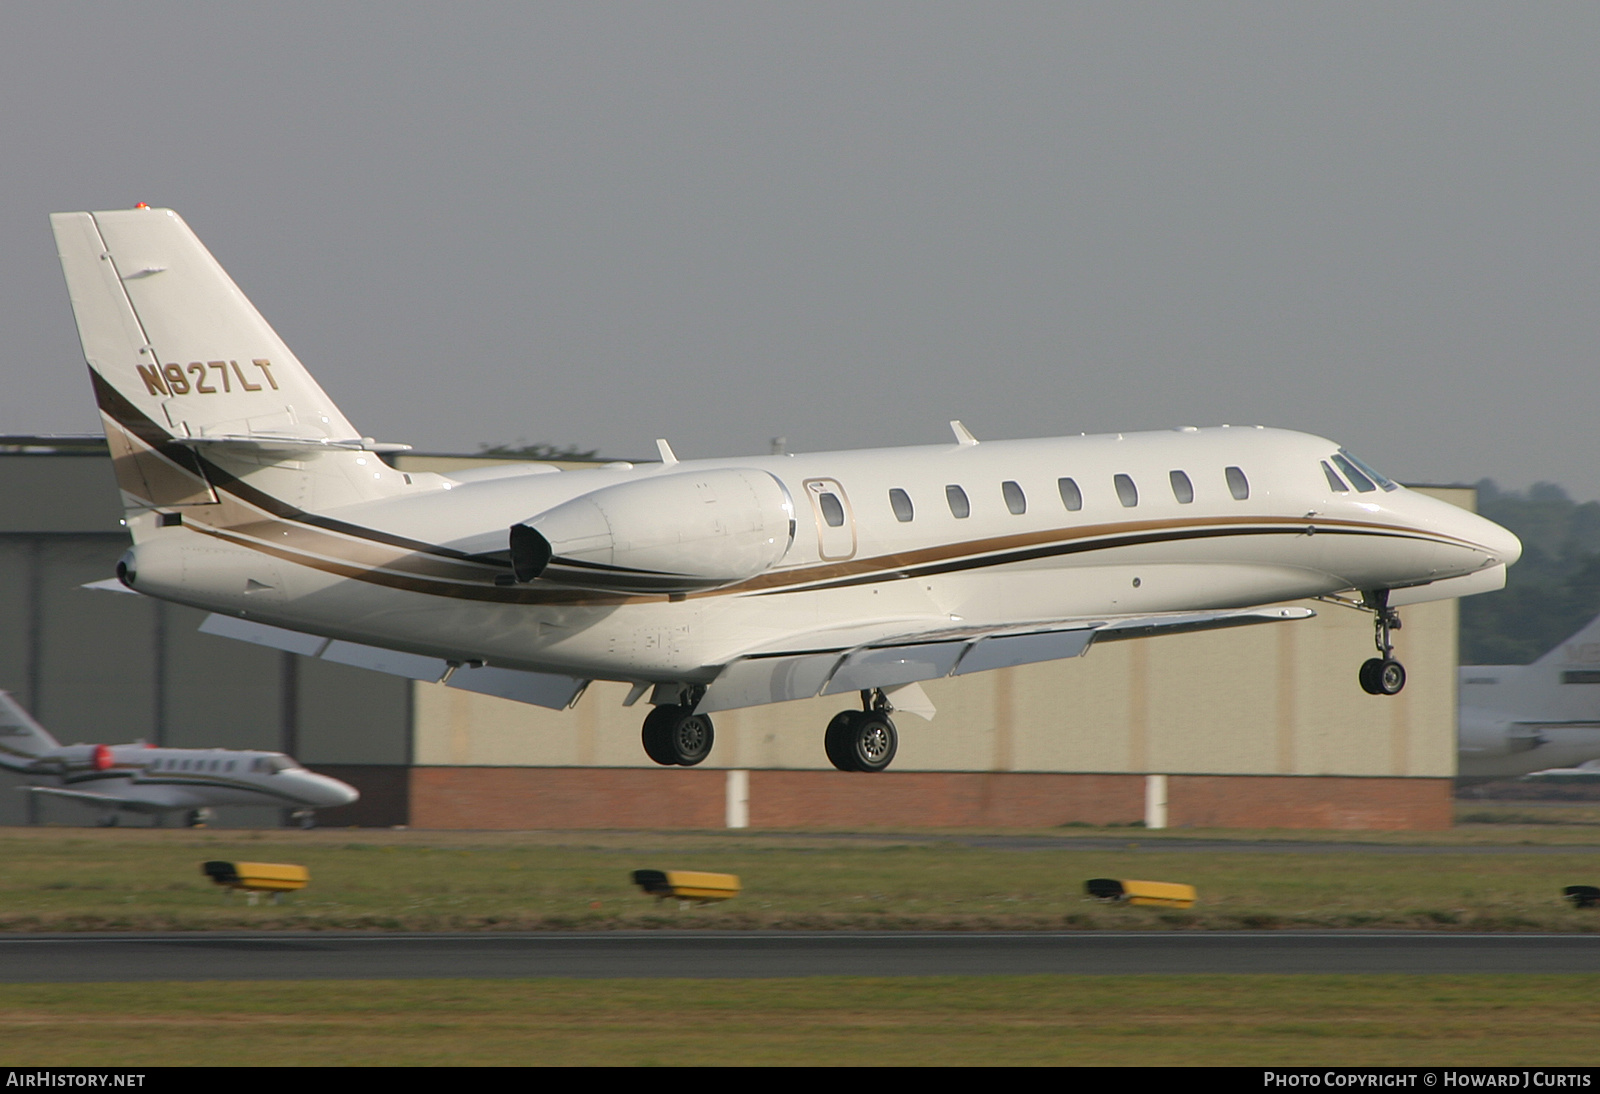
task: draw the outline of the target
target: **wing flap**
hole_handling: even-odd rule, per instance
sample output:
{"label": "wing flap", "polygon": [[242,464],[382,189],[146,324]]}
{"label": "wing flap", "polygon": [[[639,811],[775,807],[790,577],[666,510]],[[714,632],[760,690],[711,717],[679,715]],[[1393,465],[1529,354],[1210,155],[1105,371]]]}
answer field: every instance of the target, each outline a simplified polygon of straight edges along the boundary
{"label": "wing flap", "polygon": [[590,680],[566,675],[454,663],[446,659],[318,636],[214,613],[199,628],[204,633],[235,639],[341,664],[427,682],[442,682],[451,687],[558,710],[570,708],[581,696]]}
{"label": "wing flap", "polygon": [[825,635],[809,635],[813,649],[765,651],[731,661],[708,687],[696,710],[706,712],[876,688],[890,689],[928,680],[1081,656],[1096,642],[1200,631],[1309,618],[1317,613],[1302,607],[1277,607],[1087,620],[1045,621],[1026,626],[941,628],[830,650],[815,649],[825,643]]}

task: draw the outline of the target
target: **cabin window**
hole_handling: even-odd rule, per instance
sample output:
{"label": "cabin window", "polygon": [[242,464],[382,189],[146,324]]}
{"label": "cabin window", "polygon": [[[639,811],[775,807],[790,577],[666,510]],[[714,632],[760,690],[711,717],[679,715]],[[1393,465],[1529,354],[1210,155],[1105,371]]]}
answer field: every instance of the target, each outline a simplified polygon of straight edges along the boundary
{"label": "cabin window", "polygon": [[964,519],[970,516],[970,505],[968,497],[962,487],[958,485],[947,485],[945,489],[948,504],[953,515],[958,519]]}
{"label": "cabin window", "polygon": [[1236,466],[1230,466],[1225,469],[1225,476],[1232,497],[1237,500],[1247,500],[1251,494],[1248,480],[1242,469]]}
{"label": "cabin window", "polygon": [[1131,508],[1138,505],[1138,495],[1137,488],[1131,477],[1125,474],[1117,474],[1114,478],[1114,484],[1117,495],[1122,505]]}
{"label": "cabin window", "polygon": [[911,500],[905,490],[898,488],[894,488],[889,491],[889,500],[896,519],[901,522],[911,522],[914,517],[914,508]]}
{"label": "cabin window", "polygon": [[1331,489],[1340,493],[1349,493],[1349,487],[1337,474],[1327,461],[1322,461],[1321,466]]}
{"label": "cabin window", "polygon": [[1367,493],[1377,489],[1375,483],[1365,475],[1349,460],[1341,454],[1334,454],[1333,460],[1358,492]]}
{"label": "cabin window", "polygon": [[1008,511],[1014,515],[1021,515],[1025,513],[1027,507],[1025,495],[1020,485],[1014,481],[1008,480],[1002,483],[1002,492]]}
{"label": "cabin window", "polygon": [[1177,501],[1182,504],[1191,504],[1194,499],[1194,491],[1191,481],[1185,472],[1181,470],[1171,470],[1169,474],[1169,479],[1173,493]]}
{"label": "cabin window", "polygon": [[1600,671],[1592,670],[1570,670],[1562,672],[1561,684],[1600,684]]}
{"label": "cabin window", "polygon": [[826,523],[832,527],[842,527],[845,522],[845,515],[841,502],[837,496],[828,492],[823,492],[818,495],[818,504]]}
{"label": "cabin window", "polygon": [[1058,490],[1065,508],[1070,511],[1077,511],[1081,510],[1083,503],[1081,491],[1074,479],[1067,477],[1058,479]]}

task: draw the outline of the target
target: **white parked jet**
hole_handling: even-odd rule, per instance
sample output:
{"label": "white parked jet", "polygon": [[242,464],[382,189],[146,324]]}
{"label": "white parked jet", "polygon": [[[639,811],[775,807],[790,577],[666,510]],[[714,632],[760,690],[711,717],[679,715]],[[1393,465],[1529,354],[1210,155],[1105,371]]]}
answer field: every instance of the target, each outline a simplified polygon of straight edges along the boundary
{"label": "white parked jet", "polygon": [[214,611],[204,629],[316,656],[563,709],[595,678],[631,682],[629,704],[650,693],[643,748],[656,763],[695,765],[711,752],[713,711],[825,694],[860,694],[862,709],[840,712],[823,735],[827,755],[841,770],[883,770],[896,752],[892,708],[928,709],[917,681],[1079,655],[1107,640],[1310,617],[1312,610],[1271,604],[1326,597],[1372,613],[1378,654],[1360,667],[1360,684],[1373,695],[1399,692],[1406,677],[1389,641],[1398,605],[1500,588],[1521,546],[1509,532],[1468,512],[1399,487],[1329,440],[1251,426],[981,443],[958,422],[950,445],[679,462],[663,440],[660,462],[557,473],[536,463],[448,475],[393,470],[377,455],[406,446],[377,444],[351,425],[174,211],[141,209],[53,216],[58,249],[135,543],[117,570],[132,590]]}
{"label": "white parked jet", "polygon": [[0,766],[35,781],[20,790],[75,801],[101,810],[103,824],[114,825],[121,811],[156,815],[184,811],[191,825],[204,822],[213,807],[228,805],[272,806],[292,809],[309,825],[312,809],[350,804],[359,798],[356,790],[341,781],[309,771],[281,753],[236,750],[159,748],[143,744],[62,746],[5,692],[0,690]]}
{"label": "white parked jet", "polygon": [[1573,778],[1600,777],[1600,765],[1584,766],[1600,760],[1600,617],[1596,617],[1575,635],[1527,666],[1460,666],[1458,772],[1465,778],[1488,779],[1533,774]]}

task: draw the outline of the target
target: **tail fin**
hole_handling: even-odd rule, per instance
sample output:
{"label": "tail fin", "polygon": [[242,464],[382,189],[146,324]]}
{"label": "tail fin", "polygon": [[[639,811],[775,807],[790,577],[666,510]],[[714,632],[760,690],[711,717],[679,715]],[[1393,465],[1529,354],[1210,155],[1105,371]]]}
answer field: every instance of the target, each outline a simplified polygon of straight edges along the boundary
{"label": "tail fin", "polygon": [[53,214],[51,220],[81,340],[126,503],[132,509],[218,503],[218,480],[248,473],[231,466],[220,476],[206,465],[234,460],[247,467],[308,458],[308,452],[334,450],[337,465],[317,468],[345,482],[329,500],[354,501],[388,493],[387,484],[340,464],[356,459],[350,449],[379,449],[357,432],[180,217],[172,210],[140,208],[110,212]]}
{"label": "tail fin", "polygon": [[8,692],[0,691],[0,767],[23,767],[30,760],[59,747],[58,742],[25,711],[15,701]]}
{"label": "tail fin", "polygon": [[1596,616],[1575,634],[1536,660],[1533,664],[1562,670],[1567,673],[1587,673],[1590,679],[1584,682],[1600,682],[1600,616]]}

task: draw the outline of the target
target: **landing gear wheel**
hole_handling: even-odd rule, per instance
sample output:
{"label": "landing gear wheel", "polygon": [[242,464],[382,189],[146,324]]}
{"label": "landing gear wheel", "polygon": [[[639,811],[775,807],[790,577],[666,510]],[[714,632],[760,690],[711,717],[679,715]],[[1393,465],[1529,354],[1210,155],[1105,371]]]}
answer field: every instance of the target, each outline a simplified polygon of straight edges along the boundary
{"label": "landing gear wheel", "polygon": [[654,708],[645,720],[641,736],[646,753],[655,762],[664,766],[695,766],[708,758],[714,743],[714,728],[709,716],[694,713],[686,707],[674,705],[662,705]]}
{"label": "landing gear wheel", "polygon": [[674,766],[676,762],[668,740],[671,728],[671,722],[678,708],[669,706],[659,706],[653,708],[644,720],[641,736],[644,749],[648,757],[655,763],[665,766]]}
{"label": "landing gear wheel", "polygon": [[1407,679],[1406,671],[1401,663],[1393,659],[1371,658],[1362,665],[1359,674],[1360,683],[1365,692],[1375,695],[1397,695],[1404,687]]}
{"label": "landing gear wheel", "polygon": [[897,752],[898,738],[896,729],[887,714],[875,711],[843,711],[830,722],[825,735],[825,750],[832,765],[841,771],[864,772],[878,772],[887,769]]}
{"label": "landing gear wheel", "polygon": [[897,730],[888,715],[873,712],[858,720],[852,742],[853,747],[852,758],[859,772],[879,772],[888,768],[897,752],[898,740]]}
{"label": "landing gear wheel", "polygon": [[1400,628],[1401,622],[1398,612],[1389,606],[1389,591],[1381,589],[1363,593],[1363,604],[1374,614],[1375,644],[1381,656],[1367,660],[1361,667],[1358,677],[1363,690],[1370,694],[1393,696],[1403,690],[1406,682],[1406,670],[1394,657],[1391,632]]}
{"label": "landing gear wheel", "polygon": [[862,711],[846,710],[836,715],[830,722],[826,730],[824,742],[826,754],[830,762],[836,769],[847,772],[859,770],[853,765],[853,747],[851,742],[855,734],[855,723],[868,715]]}

